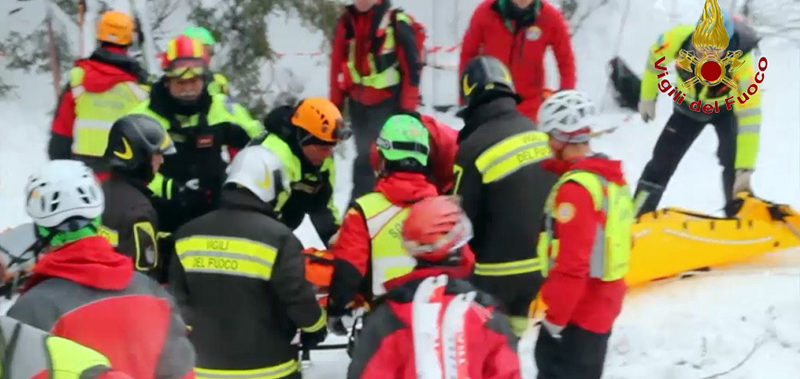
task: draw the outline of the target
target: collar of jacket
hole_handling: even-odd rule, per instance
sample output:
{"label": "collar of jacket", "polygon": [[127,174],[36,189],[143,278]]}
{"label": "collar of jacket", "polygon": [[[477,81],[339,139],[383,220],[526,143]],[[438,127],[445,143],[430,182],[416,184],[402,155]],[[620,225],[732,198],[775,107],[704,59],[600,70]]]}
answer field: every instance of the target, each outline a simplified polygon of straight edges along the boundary
{"label": "collar of jacket", "polygon": [[478,291],[475,301],[485,306],[496,306],[497,302],[490,296],[478,290],[474,287],[466,280],[458,276],[451,275],[445,271],[429,269],[420,270],[418,269],[411,272],[417,274],[412,278],[404,282],[398,283],[396,287],[392,287],[382,300],[388,299],[397,302],[404,303],[413,301],[414,294],[422,281],[429,277],[443,274],[448,275],[448,282],[445,288],[445,295],[454,295],[474,291]]}
{"label": "collar of jacket", "polygon": [[107,179],[110,181],[121,181],[135,188],[136,189],[148,198],[152,198],[153,193],[147,186],[148,183],[139,178],[135,178],[125,173],[116,170],[112,167],[110,177]]}
{"label": "collar of jacket", "polygon": [[273,206],[260,200],[246,189],[236,188],[223,188],[221,196],[221,208],[228,209],[248,210],[257,212],[268,216],[277,220],[277,215],[274,211]]}
{"label": "collar of jacket", "polygon": [[381,36],[378,36],[377,30],[386,12],[388,12],[391,8],[391,0],[379,0],[371,9],[366,12],[359,12],[354,5],[348,5],[346,8],[348,17],[346,18],[345,39],[350,39],[355,37],[355,27],[354,23],[355,17],[365,13],[371,13],[372,17],[370,31],[370,35],[374,36],[371,44],[370,49],[373,54],[377,54],[381,44],[378,40]]}
{"label": "collar of jacket", "polygon": [[89,59],[90,59],[105,63],[116,67],[135,76],[140,83],[144,84],[148,84],[148,73],[140,66],[138,62],[127,55],[111,51],[102,47],[98,47],[92,54]]}
{"label": "collar of jacket", "polygon": [[520,18],[519,16],[515,17],[512,8],[514,5],[510,3],[510,0],[497,0],[491,7],[503,20],[505,25],[510,32],[514,33],[520,29],[526,27],[535,23],[538,15],[541,11],[542,4],[540,0],[535,0],[530,6],[535,7],[534,11],[526,14]]}
{"label": "collar of jacket", "polygon": [[170,129],[180,129],[180,124],[175,117],[176,114],[187,116],[197,114],[201,115],[201,123],[206,122],[206,117],[211,106],[212,99],[205,88],[203,91],[199,100],[190,106],[184,105],[177,101],[170,95],[165,83],[167,78],[163,77],[153,85],[151,90],[149,108],[154,112],[169,120],[170,124]]}
{"label": "collar of jacket", "polygon": [[460,142],[464,140],[482,125],[501,115],[510,113],[516,111],[516,107],[517,103],[514,97],[506,95],[480,104],[473,108],[467,108],[463,115],[465,123],[463,128],[459,131],[458,140]]}

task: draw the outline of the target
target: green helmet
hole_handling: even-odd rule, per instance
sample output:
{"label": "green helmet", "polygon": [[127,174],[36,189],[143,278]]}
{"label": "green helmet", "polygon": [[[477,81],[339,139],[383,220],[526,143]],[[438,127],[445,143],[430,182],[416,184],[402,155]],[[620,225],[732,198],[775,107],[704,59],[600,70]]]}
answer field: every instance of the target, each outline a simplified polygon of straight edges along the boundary
{"label": "green helmet", "polygon": [[201,26],[191,26],[186,28],[183,34],[200,41],[204,45],[213,46],[216,42],[211,32],[207,29]]}
{"label": "green helmet", "polygon": [[389,161],[400,161],[409,158],[415,160],[423,166],[427,166],[429,149],[429,133],[426,127],[421,123],[419,119],[410,115],[401,114],[390,117],[385,123],[376,142],[377,148],[384,158]]}

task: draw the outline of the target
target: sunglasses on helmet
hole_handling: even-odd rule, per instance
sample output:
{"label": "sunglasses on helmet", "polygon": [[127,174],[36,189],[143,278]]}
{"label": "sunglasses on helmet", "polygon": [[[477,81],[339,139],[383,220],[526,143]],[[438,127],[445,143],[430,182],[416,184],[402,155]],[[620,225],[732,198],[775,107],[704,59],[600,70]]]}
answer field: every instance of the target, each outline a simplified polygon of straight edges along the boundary
{"label": "sunglasses on helmet", "polygon": [[376,141],[376,145],[380,148],[390,150],[397,150],[417,152],[427,155],[429,151],[428,147],[416,142],[398,141],[391,141],[382,137],[378,137]]}

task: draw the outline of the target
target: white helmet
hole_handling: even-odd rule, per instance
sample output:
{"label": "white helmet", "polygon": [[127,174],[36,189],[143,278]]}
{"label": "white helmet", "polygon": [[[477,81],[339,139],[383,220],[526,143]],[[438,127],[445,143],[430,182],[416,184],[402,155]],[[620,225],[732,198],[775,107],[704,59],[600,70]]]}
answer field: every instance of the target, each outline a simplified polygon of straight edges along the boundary
{"label": "white helmet", "polygon": [[587,142],[591,136],[591,124],[597,112],[593,102],[582,92],[575,90],[564,90],[555,93],[545,100],[539,109],[537,117],[539,125],[539,129],[550,134],[552,138],[569,143],[578,143]]}
{"label": "white helmet", "polygon": [[238,153],[228,168],[228,176],[224,184],[234,183],[248,189],[262,201],[268,203],[276,199],[281,192],[289,190],[289,178],[282,163],[276,154],[270,150],[260,145],[246,147]]}
{"label": "white helmet", "polygon": [[92,220],[100,216],[104,209],[104,197],[103,192],[91,169],[82,162],[74,160],[53,160],[44,165],[39,172],[29,177],[26,187],[26,211],[37,225],[50,228],[58,226],[67,220],[76,217]]}

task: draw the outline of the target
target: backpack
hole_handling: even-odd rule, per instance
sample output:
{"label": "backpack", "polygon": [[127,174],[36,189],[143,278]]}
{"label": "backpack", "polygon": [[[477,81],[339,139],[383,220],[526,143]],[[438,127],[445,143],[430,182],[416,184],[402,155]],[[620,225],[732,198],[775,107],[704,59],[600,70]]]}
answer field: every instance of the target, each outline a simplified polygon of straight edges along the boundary
{"label": "backpack", "polygon": [[427,35],[424,24],[416,20],[414,17],[407,13],[401,8],[396,8],[391,11],[391,21],[396,31],[397,28],[397,14],[402,13],[410,20],[409,24],[414,32],[415,40],[415,44],[417,48],[418,64],[417,69],[421,71],[427,60],[427,53],[424,45]]}

